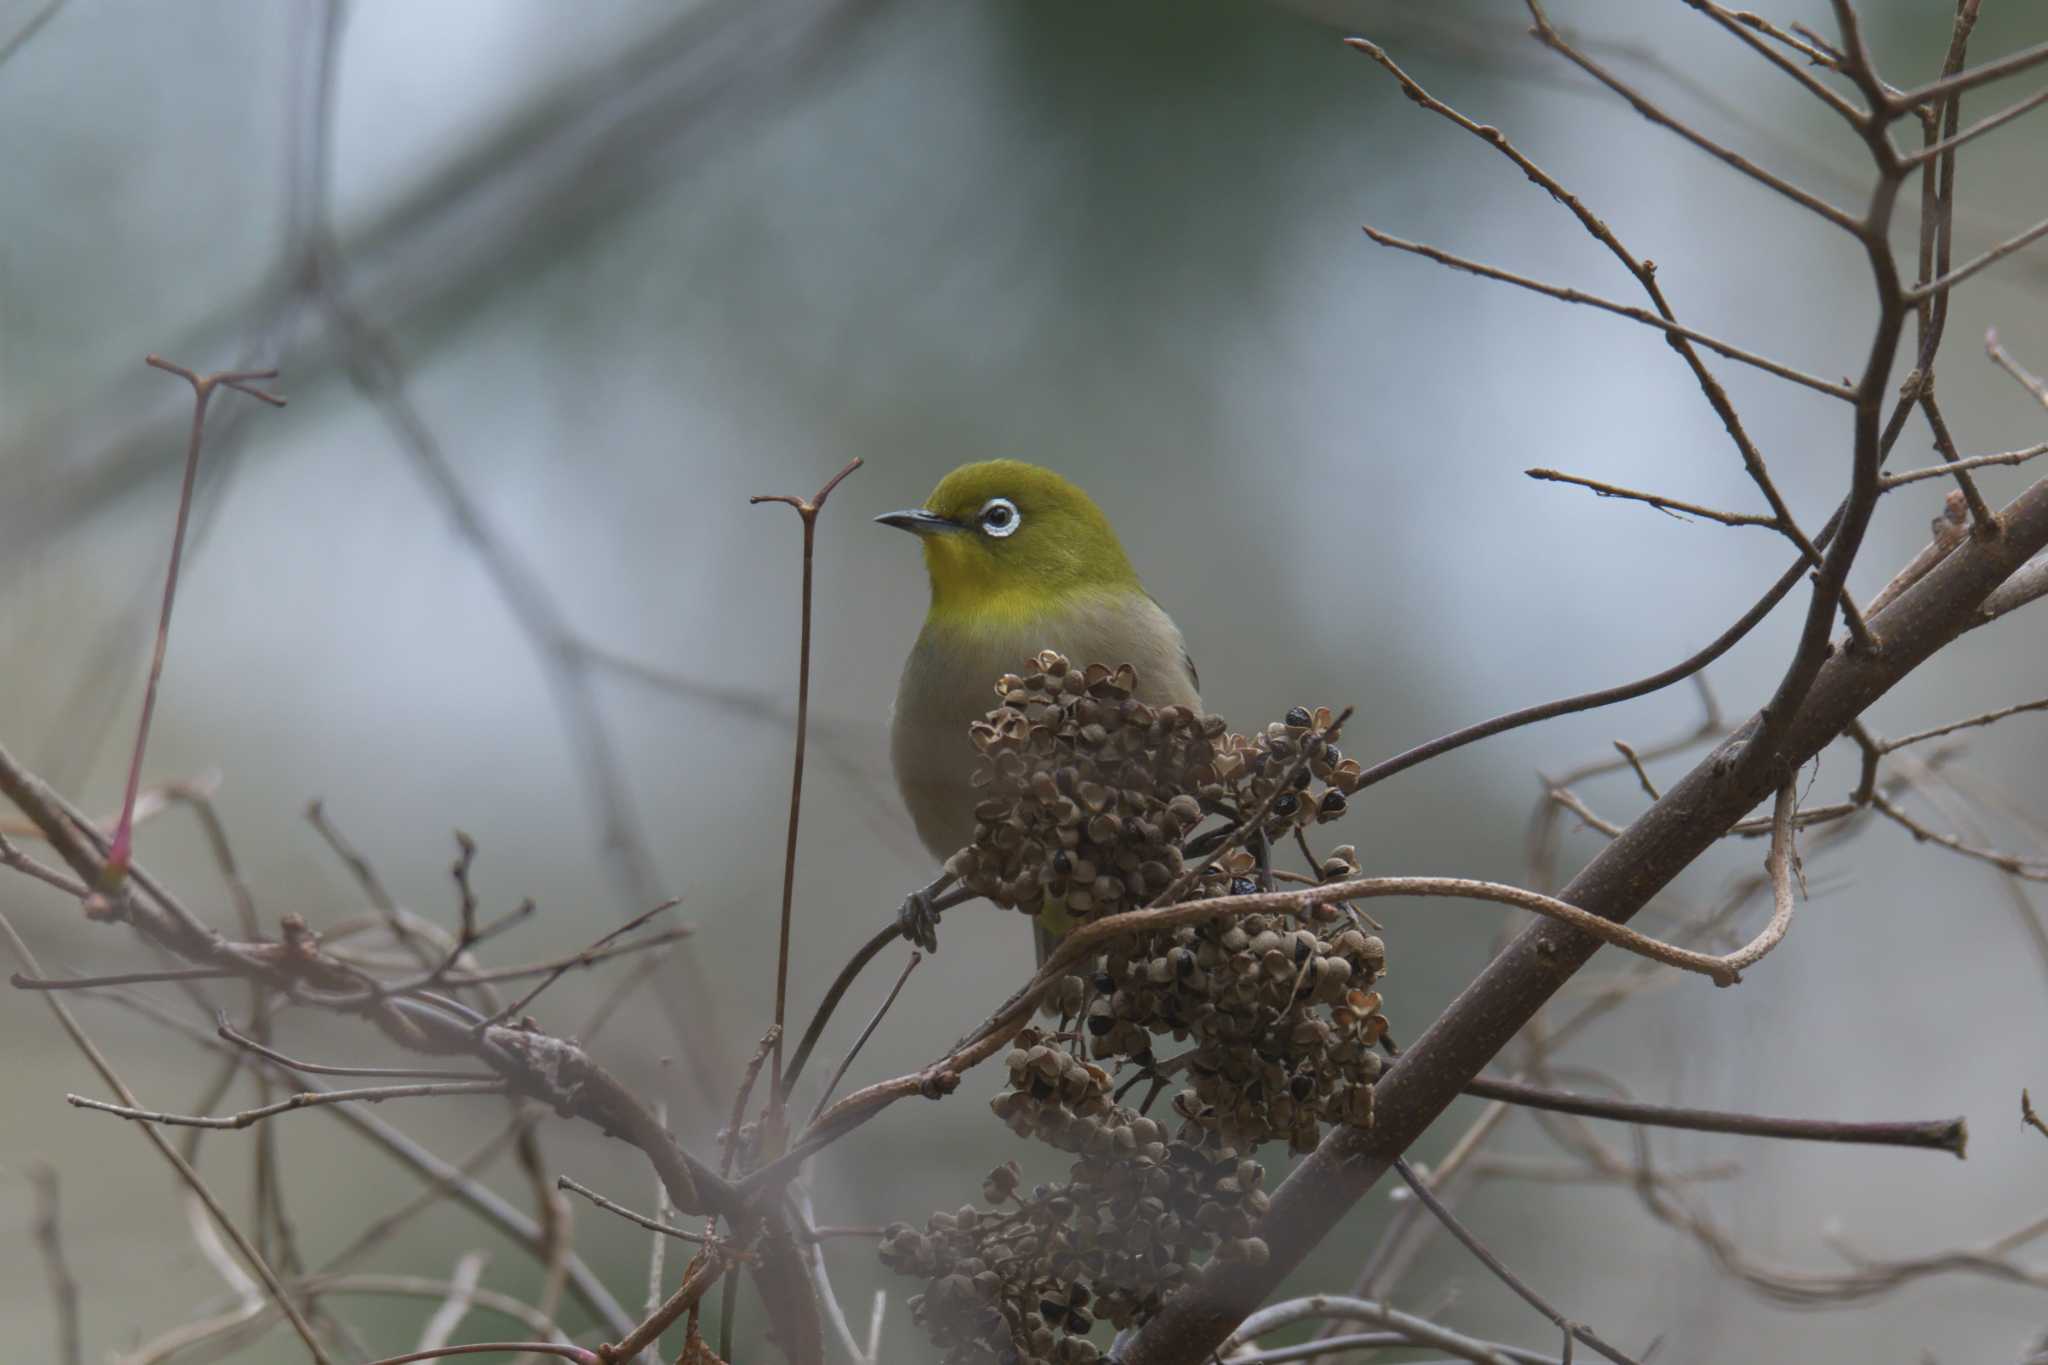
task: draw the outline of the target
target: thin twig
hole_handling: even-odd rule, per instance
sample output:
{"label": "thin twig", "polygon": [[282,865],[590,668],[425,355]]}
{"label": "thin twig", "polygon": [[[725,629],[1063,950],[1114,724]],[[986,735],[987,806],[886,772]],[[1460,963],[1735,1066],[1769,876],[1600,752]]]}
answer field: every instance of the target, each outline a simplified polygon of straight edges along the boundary
{"label": "thin twig", "polygon": [[471,1251],[459,1258],[448,1283],[448,1290],[445,1300],[423,1327],[417,1349],[429,1351],[446,1345],[467,1314],[473,1302],[479,1278],[489,1256],[480,1251]]}
{"label": "thin twig", "polygon": [[1904,298],[1910,304],[1944,295],[1981,271],[2030,245],[2048,234],[2048,218],[2043,220],[1997,244],[1975,258],[1922,285],[1906,291]]}
{"label": "thin twig", "polygon": [[1986,351],[1989,358],[2024,388],[2044,407],[2048,407],[2048,382],[2033,373],[2012,356],[2001,344],[1996,329],[1988,329],[1986,335]]}
{"label": "thin twig", "polygon": [[1620,753],[1636,776],[1641,788],[1649,799],[1653,802],[1661,799],[1661,795],[1648,773],[1641,758],[1633,747],[1620,740],[1615,740],[1612,745]]}
{"label": "thin twig", "polygon": [[831,1096],[862,1049],[896,1000],[912,972],[923,959],[921,952],[912,951],[896,981],[881,1004],[863,1028],[828,1080],[808,1120],[813,1123],[829,1102]]}
{"label": "thin twig", "polygon": [[698,1303],[702,1296],[722,1275],[728,1263],[716,1248],[709,1248],[694,1261],[678,1288],[656,1312],[650,1315],[617,1344],[600,1346],[591,1358],[595,1365],[611,1365],[628,1360],[660,1337],[667,1327]]}
{"label": "thin twig", "polygon": [[[1927,418],[1937,449],[1944,458],[1944,468],[1953,476],[1970,510],[1972,522],[1980,534],[1996,534],[1996,519],[1968,471],[1975,466],[1962,457],[1935,397],[1932,378],[1923,380],[1919,387],[1921,409]],[[2018,463],[2001,459],[1987,461],[1977,456],[1979,463]],[[1881,489],[1891,487],[1891,483],[1880,481]]]}
{"label": "thin twig", "polygon": [[1966,729],[1988,725],[2014,715],[2048,709],[2048,697],[2002,708],[1906,735],[1902,737],[1879,742],[1877,746],[1880,753],[1890,753],[1924,741]]}
{"label": "thin twig", "polygon": [[2048,441],[2018,450],[1960,458],[1952,462],[1885,474],[1880,484],[1887,491],[1895,487],[1919,481],[1950,476],[1957,471],[1996,466],[2015,466],[2030,461],[2048,453]]}
{"label": "thin twig", "polygon": [[116,825],[107,861],[111,875],[122,876],[132,858],[133,820],[146,748],[165,660],[179,574],[196,483],[209,401],[216,387],[229,387],[278,408],[286,405],[283,398],[252,386],[254,381],[276,379],[276,369],[201,375],[151,354],[145,363],[184,379],[193,389],[193,410],[186,457],[153,652],[146,680],[121,813]]}
{"label": "thin twig", "polygon": [[[270,1266],[232,1220],[195,1169],[153,1125],[139,1125],[140,1131],[167,1161],[243,1259],[250,1266],[293,1327],[317,1365],[333,1364],[301,1311]],[[132,1105],[135,1098],[104,1056],[83,1031],[59,995],[46,993],[42,998],[72,1041],[112,1091]],[[15,956],[31,976],[41,976],[41,966],[4,914],[0,914],[0,937],[5,937]]]}
{"label": "thin twig", "polygon": [[1967,1125],[1963,1118],[1921,1121],[1861,1122],[1786,1118],[1611,1100],[1546,1089],[1507,1079],[1483,1076],[1466,1083],[1466,1094],[1526,1107],[1650,1126],[1748,1136],[1941,1150],[1963,1158],[1967,1143]]}
{"label": "thin twig", "polygon": [[[893,944],[902,941],[901,929],[893,915],[888,924],[858,948],[827,989],[791,1057],[784,1081],[784,1104],[847,990],[873,958]],[[974,898],[973,893],[958,889],[930,901],[932,911],[936,915]]]}
{"label": "thin twig", "polygon": [[1725,357],[1834,398],[1852,401],[1856,390],[1846,385],[1820,378],[1646,310],[1567,286],[1557,285],[1496,267],[1425,244],[1403,239],[1366,224],[1363,230],[1374,243],[1416,255],[1453,269],[1514,286],[1564,302],[1596,308],[1702,345]]}
{"label": "thin twig", "polygon": [[574,1362],[578,1365],[608,1365],[605,1357],[580,1347],[558,1343],[529,1341],[467,1344],[456,1346],[447,1346],[382,1358],[367,1365],[410,1365],[414,1362],[437,1360],[466,1355],[521,1353],[543,1355]]}
{"label": "thin twig", "polygon": [[1375,1301],[1345,1296],[1319,1294],[1271,1305],[1246,1317],[1215,1355],[1218,1360],[1236,1346],[1298,1322],[1324,1319],[1372,1323],[1396,1331],[1412,1345],[1432,1347],[1478,1365],[1521,1365],[1525,1362],[1557,1365],[1557,1357],[1521,1351],[1473,1338],[1412,1314],[1405,1313]]}
{"label": "thin twig", "polygon": [[1854,235],[1863,227],[1857,218],[1804,189],[1767,170],[1666,112],[1569,42],[1552,27],[1541,5],[1529,0],[1527,6],[1534,22],[1533,37],[1577,66],[1625,100],[1637,113],[1763,186],[1787,198],[1814,215]]}
{"label": "thin twig", "polygon": [[709,1244],[713,1239],[681,1229],[638,1213],[609,1199],[590,1188],[565,1175],[559,1175],[556,1181],[556,1188],[573,1192],[584,1197],[599,1207],[635,1223],[653,1232],[700,1245]]}
{"label": "thin twig", "polygon": [[596,960],[594,955],[619,938],[637,929],[656,916],[681,903],[678,899],[671,899],[655,906],[595,939],[580,953],[557,964],[542,981],[477,1028],[479,1034],[486,1028],[498,1025],[521,1014],[531,1002],[573,968]]}
{"label": "thin twig", "polygon": [[322,1065],[294,1059],[237,1032],[221,1014],[217,1016],[216,1035],[225,1041],[252,1052],[294,1072],[316,1075],[375,1077],[399,1079],[467,1082],[497,1085],[502,1084],[495,1076],[470,1072],[458,1072],[440,1069]]}
{"label": "thin twig", "polygon": [[56,991],[90,989],[136,984],[185,981],[231,979],[235,974],[220,969],[206,968],[186,968],[111,974],[98,976],[53,978],[35,978],[16,973],[10,975],[10,984],[17,989],[36,991]]}
{"label": "thin twig", "polygon": [[1881,793],[1872,795],[1871,806],[1911,833],[1916,842],[1930,842],[1972,860],[1986,863],[2010,874],[2033,881],[2048,881],[2048,862],[2037,862],[1997,850],[1978,846],[1932,828],[1917,820]]}
{"label": "thin twig", "polygon": [[1561,1331],[1567,1339],[1566,1359],[1569,1355],[1569,1341],[1574,1339],[1586,1344],[1603,1357],[1620,1365],[1640,1365],[1634,1359],[1607,1343],[1587,1326],[1567,1319],[1532,1289],[1464,1225],[1436,1195],[1427,1181],[1418,1178],[1404,1158],[1396,1158],[1394,1168],[1422,1203],[1446,1228],[1463,1245],[1502,1282]]}
{"label": "thin twig", "polygon": [[1905,165],[1914,168],[1950,154],[1963,145],[2033,111],[2048,101],[2048,89],[2044,89],[1978,121],[1969,128],[1947,136],[1901,158]]}
{"label": "thin twig", "polygon": [[808,500],[788,495],[757,495],[749,499],[751,506],[769,502],[788,504],[798,512],[802,526],[802,555],[798,691],[793,766],[786,834],[773,1022],[777,1031],[771,1071],[771,1098],[779,1106],[783,1092],[783,1059],[781,1036],[785,1020],[801,798],[809,714],[813,601],[813,562],[817,519],[832,491],[864,462],[855,456]]}
{"label": "thin twig", "polygon": [[1708,0],[1688,0],[1692,7],[1704,13],[1760,55],[1794,79],[1854,127],[1862,127],[1870,119],[1867,112],[1849,100],[1764,40],[1765,36],[1800,53],[1808,62],[1830,70],[1838,69],[1836,64],[1817,49],[1752,13],[1730,11]]}
{"label": "thin twig", "polygon": [[1886,100],[1886,113],[1892,117],[1899,117],[1921,106],[1958,95],[1984,84],[2027,71],[2048,62],[2048,44],[2041,44],[1921,86],[1898,92]]}
{"label": "thin twig", "polygon": [[66,1101],[74,1107],[93,1110],[145,1123],[223,1129],[242,1129],[279,1114],[329,1104],[460,1094],[506,1093],[506,1085],[502,1080],[468,1081],[370,1087],[347,1090],[297,1093],[275,1103],[222,1116],[182,1115],[105,1102],[74,1094],[66,1094]]}
{"label": "thin twig", "polygon": [[1732,527],[1753,526],[1778,530],[1778,518],[1760,514],[1732,513],[1652,493],[1629,489],[1552,469],[1539,467],[1525,470],[1526,476],[1536,480],[1562,483],[1587,488],[1601,497],[1638,501],[1668,514],[1698,517]]}

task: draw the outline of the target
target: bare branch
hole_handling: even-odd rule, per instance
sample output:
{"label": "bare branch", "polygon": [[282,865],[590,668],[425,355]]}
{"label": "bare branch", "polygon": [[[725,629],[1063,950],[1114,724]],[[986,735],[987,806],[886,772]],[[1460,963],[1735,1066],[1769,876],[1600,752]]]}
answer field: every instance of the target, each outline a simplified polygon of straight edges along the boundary
{"label": "bare branch", "polygon": [[809,1122],[814,1122],[823,1111],[853,1062],[895,1002],[912,972],[923,959],[921,952],[912,951],[896,981],[881,1004],[863,1028],[828,1080],[809,1118]]}
{"label": "bare branch", "polygon": [[1650,1126],[1758,1137],[1933,1149],[1964,1157],[1968,1127],[1962,1118],[1893,1122],[1848,1122],[1814,1119],[1795,1119],[1608,1100],[1545,1089],[1511,1080],[1482,1076],[1465,1085],[1466,1094],[1532,1108]]}
{"label": "bare branch", "polygon": [[1966,729],[1988,725],[2015,715],[2048,709],[2048,697],[1998,709],[1879,743],[1878,748],[1881,753],[1888,753],[1938,737]]}
{"label": "bare branch", "polygon": [[619,938],[637,929],[656,916],[680,904],[679,900],[671,899],[655,906],[593,940],[582,952],[557,964],[544,979],[525,994],[506,1006],[478,1029],[500,1024],[521,1014],[531,1002],[574,967],[596,961],[594,955]]}
{"label": "bare branch", "polygon": [[276,1103],[223,1116],[181,1115],[95,1100],[69,1093],[65,1100],[74,1107],[94,1110],[145,1123],[224,1129],[241,1129],[282,1113],[329,1104],[457,1094],[505,1094],[505,1083],[498,1080],[486,1080],[369,1087],[347,1090],[296,1093]]}
{"label": "bare branch", "polygon": [[[332,1365],[313,1330],[270,1266],[235,1224],[192,1165],[153,1126],[141,1125],[139,1129],[170,1165],[257,1276],[294,1328],[316,1365]],[[59,995],[47,993],[42,997],[67,1035],[100,1076],[103,1082],[126,1102],[132,1104],[135,1098],[98,1048],[83,1031]],[[4,915],[0,915],[0,932],[29,976],[41,976],[41,969],[31,951]],[[17,783],[6,793],[19,804],[32,789]],[[63,846],[68,830],[52,828],[53,841]],[[0,772],[7,766],[4,751],[0,751]],[[38,812],[23,805],[24,813],[33,816]]]}
{"label": "bare branch", "polygon": [[1613,743],[1615,749],[1621,754],[1637,778],[1640,787],[1651,802],[1661,799],[1661,794],[1647,772],[1642,759],[1633,747],[1622,741],[1616,739]]}
{"label": "bare branch", "polygon": [[64,7],[68,0],[48,0],[43,6],[0,44],[0,65],[3,65],[25,47]]}
{"label": "bare branch", "polygon": [[1638,491],[1551,469],[1538,467],[1525,470],[1526,476],[1536,480],[1557,482],[1587,488],[1599,496],[1638,501],[1664,512],[1698,517],[1732,527],[1751,526],[1778,529],[1777,519],[1765,515],[1727,512],[1646,492]]}
{"label": "bare branch", "polygon": [[1661,110],[1654,103],[1570,43],[1551,25],[1539,0],[1526,0],[1537,40],[1564,57],[1621,97],[1644,118],[1676,135],[1759,184],[1787,198],[1818,217],[1860,237],[1866,225],[1852,215],[1762,167]]}
{"label": "bare branch", "polygon": [[708,1245],[711,1239],[670,1225],[638,1213],[609,1199],[566,1175],[557,1177],[556,1188],[573,1192],[584,1197],[597,1206],[659,1234],[700,1245]]}
{"label": "bare branch", "polygon": [[1885,474],[1881,480],[1881,487],[1888,491],[1895,487],[1928,479],[1952,476],[1956,472],[1994,466],[2018,466],[2048,453],[2048,441],[2036,445],[2013,451],[1959,458],[1951,462],[1911,470]]}
{"label": "bare branch", "polygon": [[17,989],[36,991],[54,991],[94,989],[133,984],[206,980],[231,979],[234,974],[221,969],[207,968],[186,968],[111,974],[96,976],[56,978],[31,978],[18,973],[10,974],[10,984]]}
{"label": "bare branch", "polygon": [[1926,283],[1907,290],[1904,296],[1908,303],[1915,303],[1942,295],[1986,268],[2023,249],[2048,234],[2048,218],[2034,225],[1996,245],[1970,261]]}
{"label": "bare branch", "polygon": [[749,504],[771,502],[787,504],[798,512],[802,528],[802,557],[797,714],[789,810],[787,822],[773,1018],[776,1036],[771,1073],[771,1103],[780,1106],[783,1092],[783,1053],[781,1039],[785,1023],[795,873],[806,745],[808,736],[813,600],[813,565],[817,518],[835,488],[864,463],[856,456],[807,499],[786,495],[755,495]]}
{"label": "bare branch", "polygon": [[1990,359],[2025,388],[2043,407],[2048,407],[2048,382],[2030,372],[2005,350],[2001,344],[1996,329],[1988,329],[1986,335],[1986,351]]}
{"label": "bare branch", "polygon": [[1909,168],[1915,168],[1952,153],[1962,146],[2033,111],[2048,101],[2048,89],[2044,89],[1974,124],[1969,128],[1945,137],[1903,157],[1901,162]]}
{"label": "bare branch", "polygon": [[1405,1159],[1397,1159],[1393,1166],[1422,1204],[1491,1272],[1515,1293],[1551,1321],[1565,1336],[1568,1350],[1571,1339],[1583,1342],[1604,1358],[1622,1365],[1639,1365],[1634,1359],[1607,1343],[1588,1327],[1568,1320],[1532,1289],[1455,1216],[1436,1195],[1427,1181],[1418,1178]]}
{"label": "bare branch", "polygon": [[2048,556],[2030,562],[2017,571],[1984,600],[1978,624],[1983,624],[1999,618],[2048,594]]}
{"label": "bare branch", "polygon": [[1773,46],[1768,38],[1802,53],[1809,61],[1826,69],[1838,69],[1825,55],[1753,13],[1732,12],[1709,0],[1686,0],[1692,7],[1703,13],[1801,85],[1854,127],[1861,127],[1869,121],[1869,114]]}
{"label": "bare branch", "polygon": [[1321,1320],[1365,1322],[1390,1328],[1411,1345],[1432,1347],[1475,1365],[1559,1365],[1557,1358],[1519,1350],[1476,1339],[1375,1301],[1335,1295],[1315,1295],[1272,1305],[1247,1317],[1219,1350],[1218,1357],[1257,1338],[1299,1322]]}
{"label": "bare branch", "polygon": [[1590,306],[1697,343],[1724,356],[1802,386],[1844,401],[1854,400],[1855,388],[1820,378],[1736,346],[1711,335],[1664,318],[1654,312],[1565,286],[1555,285],[1450,253],[1429,245],[1402,239],[1367,225],[1363,229],[1375,243],[1420,256],[1446,266],[1574,304]]}
{"label": "bare branch", "polygon": [[[1478,123],[1432,96],[1375,44],[1353,38],[1348,44],[1369,56],[1393,77],[1409,99],[1492,146],[1575,217],[1585,231],[1612,254],[1637,281],[1660,317],[1675,323],[1676,316],[1657,279],[1655,264],[1632,253],[1605,223],[1588,209],[1582,200],[1515,146],[1498,128]],[[1744,466],[1773,512],[1775,526],[1797,545],[1809,562],[1819,563],[1819,555],[1799,527],[1773,481],[1765,461],[1721,383],[1686,337],[1668,334],[1667,341],[1683,359],[1738,450]]]}
{"label": "bare branch", "polygon": [[441,1347],[382,1358],[368,1365],[411,1365],[415,1362],[438,1360],[468,1355],[521,1353],[547,1356],[571,1361],[578,1365],[609,1365],[605,1357],[580,1347],[557,1342],[513,1342],[481,1343]]}
{"label": "bare branch", "polygon": [[1886,101],[1887,116],[1895,118],[1911,112],[1916,108],[1958,95],[1987,83],[2025,72],[2048,62],[2048,44],[2041,44],[1921,86],[1898,92]]}
{"label": "bare branch", "polygon": [[1915,819],[1894,802],[1879,793],[1873,795],[1871,803],[1874,808],[1906,829],[1917,842],[1930,842],[1970,859],[1986,863],[2012,875],[2032,881],[2048,881],[2048,862],[2036,862],[1996,850],[1977,846],[1951,835],[1935,830]]}
{"label": "bare branch", "polygon": [[472,1304],[482,1270],[488,1259],[486,1253],[471,1251],[459,1258],[449,1281],[445,1300],[424,1326],[418,1345],[419,1350],[426,1351],[445,1346],[466,1316]]}

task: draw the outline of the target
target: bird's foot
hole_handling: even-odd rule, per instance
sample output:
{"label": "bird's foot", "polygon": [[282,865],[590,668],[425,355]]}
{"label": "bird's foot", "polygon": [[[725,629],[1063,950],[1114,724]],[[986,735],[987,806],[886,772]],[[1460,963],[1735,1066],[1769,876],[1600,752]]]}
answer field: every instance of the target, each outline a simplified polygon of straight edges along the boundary
{"label": "bird's foot", "polygon": [[938,899],[954,879],[950,876],[942,876],[930,884],[907,895],[898,913],[898,929],[906,940],[927,952],[935,953],[937,949],[936,931],[941,909]]}

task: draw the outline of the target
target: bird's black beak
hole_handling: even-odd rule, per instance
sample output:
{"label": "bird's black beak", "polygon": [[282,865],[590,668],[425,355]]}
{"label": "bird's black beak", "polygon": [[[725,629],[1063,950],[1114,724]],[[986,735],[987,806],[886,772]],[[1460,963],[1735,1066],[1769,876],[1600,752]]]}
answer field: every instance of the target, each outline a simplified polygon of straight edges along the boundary
{"label": "bird's black beak", "polygon": [[875,518],[876,522],[922,536],[943,533],[961,531],[967,529],[963,524],[921,508],[916,508],[888,513]]}

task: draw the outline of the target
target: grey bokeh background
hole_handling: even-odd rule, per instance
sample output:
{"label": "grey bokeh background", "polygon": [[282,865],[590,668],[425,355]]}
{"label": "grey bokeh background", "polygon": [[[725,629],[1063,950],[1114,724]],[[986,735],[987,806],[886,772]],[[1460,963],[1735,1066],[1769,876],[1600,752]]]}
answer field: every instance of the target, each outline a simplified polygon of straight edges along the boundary
{"label": "grey bokeh background", "polygon": [[[592,642],[703,685],[682,697],[606,676],[598,692],[665,887],[679,894],[735,1065],[769,1018],[796,649],[797,522],[748,494],[807,491],[858,453],[818,536],[817,738],[805,809],[793,994],[804,1006],[926,870],[886,779],[885,715],[924,592],[913,548],[866,518],[915,501],[953,464],[1002,453],[1054,464],[1095,493],[1201,662],[1209,705],[1248,725],[1302,702],[1359,705],[1348,748],[1376,757],[1490,713],[1660,669],[1718,632],[1784,564],[1771,536],[1678,521],[1520,476],[1544,464],[1722,506],[1755,501],[1735,454],[1679,362],[1645,331],[1372,248],[1359,222],[1622,297],[1628,283],[1570,219],[1478,143],[1417,111],[1339,36],[1375,36],[1437,93],[1512,134],[1649,257],[1687,320],[1829,376],[1860,367],[1872,305],[1854,244],[1652,129],[1525,39],[1518,5],[822,4],[357,3],[339,36],[330,173],[299,141],[318,19],[301,5],[118,6],[73,0],[0,68],[0,636],[0,741],[98,809],[117,799],[177,483],[183,389],[139,364],[150,349],[201,367],[279,354],[291,408],[233,414],[209,460],[148,775],[222,774],[220,805],[262,912],[338,923],[362,898],[300,816],[318,796],[409,906],[452,922],[451,829],[475,835],[492,904],[533,896],[543,911],[500,961],[569,949],[618,921],[585,785],[529,638],[307,309],[290,307],[279,261],[323,182],[357,306],[395,341],[409,395],[489,522]],[[2017,1089],[2038,1083],[2043,973],[1995,876],[1878,828],[1824,862],[1789,943],[1733,993],[1678,979],[1607,1022],[1576,1052],[1654,1100],[1845,1117],[1970,1116],[1971,1158],[1660,1136],[1666,1161],[1740,1160],[1745,1174],[1704,1197],[1751,1253],[1779,1267],[1839,1268],[1828,1228],[1883,1256],[1983,1243],[2036,1215],[2048,1151],[2013,1122]],[[1663,1333],[1663,1360],[2014,1360],[2048,1317],[2038,1292],[1973,1276],[1940,1277],[1846,1312],[1800,1315],[1747,1294],[1620,1190],[1492,1185],[1466,1203],[1468,1218],[1558,1304],[1634,1348]],[[23,1167],[56,1162],[92,1355],[133,1345],[220,1294],[158,1160],[118,1122],[61,1103],[98,1087],[35,998],[1,992],[0,1317],[11,1358],[42,1359],[49,1325]],[[1395,779],[1356,804],[1349,831],[1375,870],[1520,878],[1534,775],[1689,727],[1695,702],[1683,691],[1509,735]],[[1629,78],[1843,205],[1862,204],[1860,151],[1788,82],[1682,6],[1609,2],[1558,7]],[[952,1104],[900,1106],[816,1164],[821,1219],[876,1223],[970,1200],[1001,1139],[976,1076]],[[2039,440],[2043,413],[1979,358],[1984,328],[2048,366],[2048,274],[2021,258],[1959,296],[1941,392],[1966,451]],[[1023,925],[963,910],[854,1072],[872,1080],[929,1058],[1025,970]],[[315,1260],[413,1184],[319,1114],[287,1117],[295,1216]],[[1480,965],[1503,914],[1439,902],[1387,905],[1389,1014],[1412,1036]],[[2048,659],[2026,615],[1910,680],[1874,716],[1892,734],[2042,692]],[[1794,507],[1815,525],[1844,480],[1846,409],[1722,364]],[[1965,158],[1964,256],[2041,214],[2040,125],[1988,139]],[[1400,1299],[1478,1332],[1547,1345],[1547,1329],[1446,1242],[1412,1272]],[[102,971],[148,959],[37,887],[6,882],[0,903],[49,965]],[[150,1104],[189,1106],[206,1065],[162,1030],[88,1003],[86,1021]],[[637,1001],[600,1048],[702,1136],[718,1122],[659,1061],[678,1050],[660,1009]],[[464,1249],[496,1247],[488,1283],[529,1291],[532,1266],[454,1209],[419,1222],[381,1267],[442,1275]],[[1870,4],[1871,41],[1902,82],[1932,73],[1947,39],[1946,5]],[[1920,545],[1942,490],[1930,482],[1888,502],[1854,586],[1866,598]],[[1783,611],[1711,673],[1732,715],[1747,714],[1775,679],[1796,617]],[[2043,732],[2024,718],[1974,748],[1969,771],[2039,809]],[[143,858],[226,922],[217,876],[187,820],[147,826]],[[622,1146],[550,1127],[552,1164],[643,1205],[650,1180]],[[643,1235],[579,1207],[580,1244],[629,1302],[643,1279]],[[482,1138],[498,1111],[442,1101],[380,1112],[453,1154]],[[890,1359],[923,1359],[893,1282],[852,1242],[834,1248],[849,1303],[894,1291]],[[1376,1195],[1300,1283],[1342,1289],[1390,1206]],[[2048,23],[2028,6],[1987,5],[1979,56],[2041,40]],[[428,1304],[357,1303],[374,1345],[410,1343]],[[238,1200],[247,1192],[247,1134],[208,1139],[204,1167]],[[536,1012],[572,1031],[607,985],[572,977]],[[296,1051],[355,1057],[368,1045],[344,1027],[292,1020]],[[831,1053],[886,988],[881,970],[857,987]],[[1699,870],[1699,893],[1761,856],[1747,845]],[[1834,799],[1855,765],[1833,752],[1809,799]],[[1640,795],[1617,779],[1585,794],[1624,815]],[[231,1359],[298,1359],[277,1333]],[[1544,1150],[1523,1120],[1503,1149]],[[1827,26],[1825,4],[1778,13]],[[0,34],[41,9],[7,5]]]}

